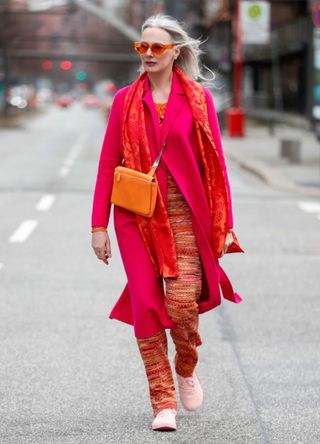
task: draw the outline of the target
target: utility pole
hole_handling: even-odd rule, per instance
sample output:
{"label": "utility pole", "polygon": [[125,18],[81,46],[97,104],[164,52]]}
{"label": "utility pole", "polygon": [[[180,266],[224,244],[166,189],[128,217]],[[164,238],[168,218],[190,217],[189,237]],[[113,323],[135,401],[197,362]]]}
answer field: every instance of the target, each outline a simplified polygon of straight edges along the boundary
{"label": "utility pole", "polygon": [[242,88],[243,60],[243,53],[241,33],[240,26],[240,9],[239,0],[236,0],[235,6],[234,29],[234,108],[241,108],[242,104],[242,96],[241,92]]}
{"label": "utility pole", "polygon": [[313,43],[314,35],[314,25],[312,19],[312,6],[310,5],[308,9],[308,18],[307,16],[308,24],[307,30],[308,34],[308,41],[307,64],[307,95],[306,112],[312,128],[314,129],[313,108],[314,83],[314,47]]}
{"label": "utility pole", "polygon": [[242,86],[243,64],[243,54],[240,19],[240,0],[233,0],[232,3],[232,15],[231,20],[233,20],[232,37],[233,42],[232,47],[233,73],[233,107],[228,109],[226,112],[226,116],[228,135],[231,137],[244,137],[244,130],[245,114],[242,107]]}

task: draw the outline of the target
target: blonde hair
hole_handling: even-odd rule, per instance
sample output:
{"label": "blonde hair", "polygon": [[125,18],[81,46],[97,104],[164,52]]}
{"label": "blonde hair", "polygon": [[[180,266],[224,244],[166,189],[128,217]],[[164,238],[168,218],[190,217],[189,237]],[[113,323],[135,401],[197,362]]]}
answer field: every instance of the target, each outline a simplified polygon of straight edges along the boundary
{"label": "blonde hair", "polygon": [[[204,42],[199,39],[195,39],[189,36],[187,32],[183,28],[181,23],[169,15],[157,14],[146,19],[141,28],[141,34],[147,27],[157,27],[162,29],[169,33],[173,42],[180,49],[180,53],[175,62],[184,72],[189,77],[194,80],[204,80],[207,82],[213,80],[214,74],[209,68],[203,65],[203,67],[209,71],[212,75],[212,79],[205,78],[202,74],[202,67],[200,61],[200,55],[204,52],[200,49],[200,45]],[[141,66],[140,71],[143,70]]]}

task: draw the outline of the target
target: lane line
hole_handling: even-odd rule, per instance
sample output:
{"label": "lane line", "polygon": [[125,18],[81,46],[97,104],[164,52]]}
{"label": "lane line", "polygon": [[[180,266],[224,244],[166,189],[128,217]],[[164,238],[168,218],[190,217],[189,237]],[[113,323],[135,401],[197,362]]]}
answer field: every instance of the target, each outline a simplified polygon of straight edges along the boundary
{"label": "lane line", "polygon": [[68,166],[72,166],[76,159],[82,147],[80,146],[82,145],[75,145],[72,151],[70,152],[65,161],[65,165]]}
{"label": "lane line", "polygon": [[85,135],[81,135],[78,140],[73,146],[64,161],[60,169],[59,170],[59,174],[62,178],[63,177],[67,176],[69,173],[71,168],[75,162],[83,146],[83,144],[85,140]]}
{"label": "lane line", "polygon": [[46,194],[41,197],[36,206],[36,210],[41,211],[48,211],[51,207],[55,200],[55,195],[51,194]]}
{"label": "lane line", "polygon": [[10,236],[9,241],[14,243],[19,242],[24,242],[32,232],[38,224],[38,220],[24,220],[20,225],[14,233]]}
{"label": "lane line", "polygon": [[62,166],[64,167],[61,167],[59,171],[59,175],[62,177],[66,176],[69,173],[70,169],[71,168],[66,167]]}
{"label": "lane line", "polygon": [[2,263],[0,263],[0,270],[3,268],[4,264]]}
{"label": "lane line", "polygon": [[310,213],[320,213],[320,204],[316,202],[308,201],[302,201],[298,203],[299,208],[304,211]]}

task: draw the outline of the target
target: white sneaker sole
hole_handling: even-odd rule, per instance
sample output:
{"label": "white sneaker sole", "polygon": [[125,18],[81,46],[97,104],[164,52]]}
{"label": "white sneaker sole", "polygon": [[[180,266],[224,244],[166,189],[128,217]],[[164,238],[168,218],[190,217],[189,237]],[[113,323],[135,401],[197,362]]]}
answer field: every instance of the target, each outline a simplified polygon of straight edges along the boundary
{"label": "white sneaker sole", "polygon": [[167,424],[164,424],[160,426],[152,426],[152,429],[155,431],[174,431],[176,430],[176,426],[171,425]]}

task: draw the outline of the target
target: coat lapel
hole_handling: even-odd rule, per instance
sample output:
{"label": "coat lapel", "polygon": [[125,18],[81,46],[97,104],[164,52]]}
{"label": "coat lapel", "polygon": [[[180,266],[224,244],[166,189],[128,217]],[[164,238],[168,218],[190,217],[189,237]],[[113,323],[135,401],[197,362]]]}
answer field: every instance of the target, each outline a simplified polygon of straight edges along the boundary
{"label": "coat lapel", "polygon": [[144,84],[144,91],[143,100],[146,104],[148,107],[151,114],[153,123],[154,131],[156,138],[156,146],[159,147],[160,143],[160,125],[159,125],[157,112],[155,107],[152,95],[151,87],[150,82],[148,76],[146,76]]}
{"label": "coat lapel", "polygon": [[166,139],[171,128],[177,116],[183,105],[186,101],[186,98],[175,73],[173,73],[171,92],[168,101],[167,105],[164,119],[161,130],[160,139],[160,148]]}
{"label": "coat lapel", "polygon": [[171,89],[166,109],[165,117],[161,129],[158,119],[157,113],[152,95],[151,87],[149,79],[147,75],[144,84],[144,92],[143,101],[145,102],[149,109],[152,117],[154,129],[157,141],[157,147],[159,151],[165,140],[181,108],[186,101],[186,98],[183,90],[175,73],[173,71],[173,75]]}

